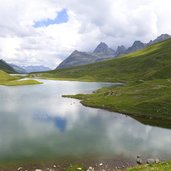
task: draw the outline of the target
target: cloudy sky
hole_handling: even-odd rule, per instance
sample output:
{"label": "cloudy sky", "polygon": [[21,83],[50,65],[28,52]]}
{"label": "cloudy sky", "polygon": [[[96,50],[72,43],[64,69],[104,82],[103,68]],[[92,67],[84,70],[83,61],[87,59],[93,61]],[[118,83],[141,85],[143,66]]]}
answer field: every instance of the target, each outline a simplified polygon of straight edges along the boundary
{"label": "cloudy sky", "polygon": [[54,68],[73,51],[76,49],[82,51],[91,51],[96,47],[99,42],[106,42],[112,49],[121,44],[128,46],[132,44],[134,40],[140,40],[146,42],[157,37],[159,35],[163,33],[171,34],[171,26],[170,22],[171,16],[171,12],[170,8],[171,4],[171,0],[27,0],[0,0],[0,59],[4,59],[8,62],[20,65],[38,65],[42,64],[49,67]]}

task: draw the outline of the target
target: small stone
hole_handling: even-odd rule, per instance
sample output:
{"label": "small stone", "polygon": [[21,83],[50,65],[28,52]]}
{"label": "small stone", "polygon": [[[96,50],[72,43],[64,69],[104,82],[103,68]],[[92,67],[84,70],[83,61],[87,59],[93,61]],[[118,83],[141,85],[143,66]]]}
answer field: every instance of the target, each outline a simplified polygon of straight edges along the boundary
{"label": "small stone", "polygon": [[155,159],[155,163],[157,164],[161,162],[160,161],[159,159]]}
{"label": "small stone", "polygon": [[87,171],[94,171],[96,170],[92,167],[89,167]]}
{"label": "small stone", "polygon": [[155,162],[155,160],[153,159],[147,159],[147,162],[145,163],[150,164],[154,164]]}
{"label": "small stone", "polygon": [[138,155],[136,160],[137,164],[142,165],[143,163],[143,161],[140,157],[140,155]]}
{"label": "small stone", "polygon": [[16,170],[19,171],[20,171],[24,168],[20,167]]}
{"label": "small stone", "polygon": [[52,166],[55,168],[58,166],[54,165]]}
{"label": "small stone", "polygon": [[82,168],[77,168],[77,170],[82,170]]}
{"label": "small stone", "polygon": [[137,159],[136,163],[137,161],[137,164],[142,165],[143,163],[142,159]]}
{"label": "small stone", "polygon": [[35,171],[43,171],[40,169],[35,169]]}
{"label": "small stone", "polygon": [[103,166],[103,163],[100,163],[99,166]]}

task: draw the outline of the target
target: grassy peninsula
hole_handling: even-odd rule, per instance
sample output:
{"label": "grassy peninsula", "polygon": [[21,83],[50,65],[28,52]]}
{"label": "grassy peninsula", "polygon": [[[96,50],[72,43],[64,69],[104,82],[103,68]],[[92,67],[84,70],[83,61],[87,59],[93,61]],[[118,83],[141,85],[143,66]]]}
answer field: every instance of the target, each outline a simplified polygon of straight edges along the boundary
{"label": "grassy peninsula", "polygon": [[16,86],[29,85],[40,84],[42,83],[35,80],[21,80],[21,78],[17,76],[12,76],[3,71],[0,70],[0,85],[11,86]]}

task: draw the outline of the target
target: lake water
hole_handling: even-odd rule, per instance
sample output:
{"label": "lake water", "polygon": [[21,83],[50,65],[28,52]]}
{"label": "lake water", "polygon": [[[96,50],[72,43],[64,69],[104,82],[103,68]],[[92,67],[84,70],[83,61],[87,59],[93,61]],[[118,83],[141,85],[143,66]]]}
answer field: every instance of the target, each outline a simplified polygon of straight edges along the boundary
{"label": "lake water", "polygon": [[35,159],[49,159],[53,158],[58,159],[67,157],[74,158],[83,158],[88,156],[93,158],[110,157],[116,158],[120,156],[123,156],[127,158],[135,158],[137,154],[140,154],[149,157],[171,157],[171,130],[144,125],[137,121],[129,117],[119,114],[102,110],[82,106],[79,101],[74,99],[62,98],[61,95],[66,94],[89,93],[101,87],[112,85],[108,83],[92,83],[65,81],[53,81],[43,80],[44,84],[40,85],[16,87],[10,87],[0,86],[0,160]]}

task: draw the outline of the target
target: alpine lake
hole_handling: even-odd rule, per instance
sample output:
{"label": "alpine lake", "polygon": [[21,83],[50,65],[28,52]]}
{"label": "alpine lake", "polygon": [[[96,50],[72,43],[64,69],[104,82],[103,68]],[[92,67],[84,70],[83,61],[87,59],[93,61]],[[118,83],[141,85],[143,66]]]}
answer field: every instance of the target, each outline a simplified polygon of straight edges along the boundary
{"label": "alpine lake", "polygon": [[108,159],[126,159],[134,161],[137,155],[139,154],[146,157],[152,157],[166,159],[171,158],[171,130],[167,129],[143,124],[132,118],[124,115],[99,109],[91,108],[83,106],[78,99],[63,98],[62,95],[68,94],[91,93],[95,90],[102,87],[107,87],[116,84],[108,83],[97,83],[69,81],[40,80],[45,84],[35,85],[10,87],[6,86],[0,86],[0,163],[8,162],[37,161],[49,161],[78,160],[95,160],[100,161]]}

